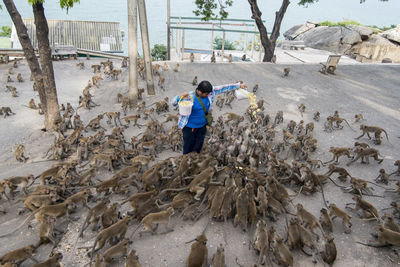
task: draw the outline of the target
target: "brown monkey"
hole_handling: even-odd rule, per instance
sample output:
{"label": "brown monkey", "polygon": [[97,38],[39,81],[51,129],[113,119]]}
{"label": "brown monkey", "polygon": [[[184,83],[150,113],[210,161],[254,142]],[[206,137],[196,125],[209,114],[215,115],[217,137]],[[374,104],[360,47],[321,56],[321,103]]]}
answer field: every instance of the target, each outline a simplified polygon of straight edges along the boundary
{"label": "brown monkey", "polygon": [[24,81],[20,72],[19,74],[18,72],[17,77],[18,82],[23,82]]}
{"label": "brown monkey", "polygon": [[255,84],[252,90],[254,94],[257,92],[259,88],[259,84]]}
{"label": "brown monkey", "polygon": [[346,182],[348,175],[351,179],[352,177],[345,168],[337,167],[331,163],[328,167],[329,170],[325,175],[330,177],[333,173],[338,173],[339,175],[339,177],[338,177],[342,182]]}
{"label": "brown monkey", "polygon": [[400,233],[388,229],[381,225],[378,225],[374,227],[374,228],[377,233],[378,237],[378,244],[374,244],[370,243],[366,244],[365,243],[357,242],[357,243],[368,246],[375,247],[384,247],[389,245],[400,246]]}
{"label": "brown monkey", "polygon": [[375,181],[378,183],[383,183],[387,185],[389,182],[389,176],[385,171],[384,169],[380,169],[379,172],[380,173],[376,179],[375,177]]}
{"label": "brown monkey", "polygon": [[383,222],[384,220],[384,227],[393,231],[398,232],[400,233],[400,228],[398,224],[396,222],[392,214],[388,213],[385,213],[382,217]]}
{"label": "brown monkey", "polygon": [[287,67],[283,69],[283,76],[281,77],[288,77],[290,72],[290,67]]}
{"label": "brown monkey", "polygon": [[346,155],[348,158],[352,158],[351,157],[350,151],[352,150],[351,148],[341,147],[330,147],[329,152],[330,152],[334,155],[333,156],[332,160],[325,162],[325,164],[330,162],[335,161],[335,163],[338,163],[338,159],[342,156]]}
{"label": "brown monkey", "polygon": [[61,253],[57,253],[55,254],[47,260],[43,262],[39,263],[36,264],[31,267],[59,267],[61,266],[59,262],[62,260],[63,256],[63,254]]}
{"label": "brown monkey", "polygon": [[25,149],[24,145],[20,144],[19,144],[14,152],[15,159],[20,162],[26,162],[29,158],[30,157],[25,157]]}
{"label": "brown monkey", "polygon": [[331,232],[333,232],[333,225],[332,220],[327,210],[328,209],[323,208],[319,211],[321,212],[321,217],[320,215],[319,221],[322,227],[330,231]]}
{"label": "brown monkey", "polygon": [[239,222],[241,226],[243,231],[247,231],[248,217],[248,192],[246,188],[242,188],[236,200],[236,214],[234,220],[234,226],[236,227]]}
{"label": "brown monkey", "polygon": [[320,113],[321,112],[317,111],[313,114],[313,119],[318,122],[320,119]]}
{"label": "brown monkey", "polygon": [[369,126],[362,124],[360,126],[360,130],[364,131],[363,132],[361,135],[356,138],[357,139],[363,137],[366,133],[369,139],[371,139],[369,133],[374,133],[375,137],[374,143],[378,145],[381,144],[381,136],[382,132],[384,132],[389,143],[388,135],[386,131],[382,128],[377,126]]}
{"label": "brown monkey", "polygon": [[354,123],[356,123],[360,121],[360,120],[364,120],[363,115],[361,114],[357,114],[355,115],[355,119]]}
{"label": "brown monkey", "polygon": [[323,261],[327,263],[331,266],[333,265],[333,263],[336,259],[337,255],[337,251],[336,246],[334,242],[334,238],[332,236],[328,235],[325,244],[325,250],[321,252],[321,254]]}
{"label": "brown monkey", "polygon": [[29,102],[28,108],[29,107],[31,109],[37,109],[37,107],[35,103],[33,97]]}
{"label": "brown monkey", "polygon": [[114,123],[116,127],[118,126],[117,121],[117,119],[120,124],[122,127],[122,124],[120,118],[120,112],[118,111],[116,112],[106,112],[105,114],[108,120],[107,121],[108,124],[112,124],[111,123],[112,118],[114,121]]}
{"label": "brown monkey", "polygon": [[315,228],[319,228],[321,231],[322,235],[324,235],[324,232],[317,218],[312,214],[306,210],[304,209],[302,204],[298,203],[296,206],[297,210],[297,213],[296,214],[299,219],[300,223],[304,224],[307,227],[309,227],[312,233],[317,236],[317,239],[319,239],[319,235],[314,232]]}
{"label": "brown monkey", "polygon": [[293,255],[283,241],[282,237],[278,234],[275,237],[275,241],[276,243],[273,249],[274,254],[278,262],[278,264],[286,267],[293,266]]}
{"label": "brown monkey", "polygon": [[346,204],[346,208],[352,209],[348,205],[355,204],[355,208],[352,210],[357,210],[355,211],[361,210],[363,213],[363,217],[366,218],[374,218],[378,220],[379,220],[379,215],[377,210],[372,204],[365,200],[360,197],[362,196],[356,195],[351,198],[356,201],[356,203],[349,203]]}
{"label": "brown monkey", "polygon": [[177,63],[173,70],[174,72],[178,72],[179,70],[179,63]]}
{"label": "brown monkey", "polygon": [[359,147],[365,148],[369,148],[370,147],[367,143],[361,142],[355,142],[354,145],[354,147],[361,146]]}
{"label": "brown monkey", "polygon": [[229,53],[228,58],[229,63],[232,63],[233,59],[233,57],[231,53],[230,55]]}
{"label": "brown monkey", "polygon": [[40,240],[39,241],[36,245],[35,247],[37,248],[41,245],[44,244],[53,243],[53,245],[56,245],[56,242],[54,234],[55,227],[54,227],[56,222],[56,218],[52,217],[46,217],[44,222],[41,223],[39,230],[39,236]]}
{"label": "brown monkey", "polygon": [[140,264],[138,256],[136,255],[136,251],[133,249],[132,249],[129,254],[126,260],[125,267],[142,267],[142,265]]}
{"label": "brown monkey", "polygon": [[90,189],[83,189],[83,190],[72,195],[68,197],[65,201],[65,203],[78,205],[76,204],[81,203],[82,203],[83,206],[89,209],[90,209],[87,204],[87,199],[91,194],[91,193]]}
{"label": "brown monkey", "polygon": [[42,108],[41,103],[38,103],[38,111],[39,115],[44,115],[44,112]]}
{"label": "brown monkey", "polygon": [[308,134],[308,132],[313,132],[314,128],[314,123],[312,122],[308,123],[306,125],[306,134]]}
{"label": "brown monkey", "polygon": [[8,262],[16,262],[18,265],[24,261],[29,258],[30,259],[36,263],[38,263],[38,262],[32,255],[35,251],[35,247],[32,245],[30,245],[25,247],[14,250],[7,253],[0,258],[0,264],[4,264]]}
{"label": "brown monkey", "polygon": [[193,51],[191,54],[190,52],[190,62],[193,63],[194,61],[194,57],[195,59]]}
{"label": "brown monkey", "polygon": [[357,147],[353,150],[356,154],[355,158],[351,161],[346,164],[348,166],[355,162],[359,159],[361,158],[361,163],[368,164],[369,164],[369,157],[372,157],[376,160],[374,161],[378,161],[378,164],[383,163],[381,162],[385,159],[379,159],[379,156],[381,156],[378,150],[373,148],[367,148],[365,149],[361,147]]}
{"label": "brown monkey", "polygon": [[226,125],[227,124],[231,121],[232,121],[237,125],[244,120],[244,117],[236,114],[235,113],[231,113],[230,112],[226,113],[227,115],[227,119],[225,121]]}
{"label": "brown monkey", "polygon": [[276,125],[283,122],[283,111],[278,111],[274,119],[274,125]]}
{"label": "brown monkey", "polygon": [[[90,254],[91,257],[90,264],[91,265],[93,258],[94,253],[103,248],[107,241],[111,241],[113,239],[118,237],[121,241],[124,238],[129,224],[132,218],[128,215],[122,219],[108,228],[104,229],[97,235],[93,245],[92,250]],[[98,247],[96,248],[97,243]]]}
{"label": "brown monkey", "polygon": [[120,242],[106,250],[102,255],[106,264],[110,264],[115,256],[120,255],[124,257],[127,257],[128,253],[128,248],[131,243],[132,245],[132,241],[131,241],[127,238],[125,238],[120,241]]}
{"label": "brown monkey", "polygon": [[80,70],[84,69],[85,67],[85,66],[84,62],[80,62],[75,65],[78,66]]}
{"label": "brown monkey", "polygon": [[78,237],[83,237],[83,233],[88,226],[92,223],[94,224],[92,229],[95,230],[97,229],[98,222],[100,219],[102,214],[110,202],[111,201],[107,198],[102,200],[93,207],[88,210],[85,220],[80,231],[79,232]]}
{"label": "brown monkey", "polygon": [[[158,223],[163,223],[167,232],[173,231],[173,229],[170,229],[169,226],[170,217],[174,214],[174,209],[171,207],[167,208],[169,209],[163,211],[152,213],[149,214],[144,217],[138,227],[143,223],[144,229],[142,232],[153,232],[157,229],[158,225]],[[157,225],[155,229],[153,231],[153,223]]]}
{"label": "brown monkey", "polygon": [[192,82],[192,85],[195,86],[198,84],[198,80],[197,76],[195,76]]}
{"label": "brown monkey", "polygon": [[342,223],[345,229],[345,233],[348,234],[351,232],[351,229],[350,229],[352,225],[351,221],[350,221],[352,217],[343,210],[338,207],[337,206],[336,204],[332,203],[329,206],[330,213],[329,214],[333,221],[336,217],[338,217],[342,219]]}
{"label": "brown monkey", "polygon": [[301,115],[302,118],[303,116],[304,111],[305,113],[306,107],[302,102],[298,107],[298,109]]}
{"label": "brown monkey", "polygon": [[394,166],[396,166],[399,168],[388,176],[390,176],[394,174],[397,174],[395,175],[400,176],[400,160],[396,160],[394,164]]}
{"label": "brown monkey", "polygon": [[298,220],[295,218],[291,218],[289,222],[288,231],[287,229],[288,237],[288,243],[289,247],[293,250],[294,249],[300,248],[302,247],[300,234],[299,231],[298,224]]}
{"label": "brown monkey", "polygon": [[212,53],[212,54],[210,61],[211,59],[211,63],[216,63],[216,58],[214,50]]}
{"label": "brown monkey", "polygon": [[192,244],[190,254],[187,260],[187,267],[203,267],[207,266],[208,262],[208,250],[206,244],[207,244],[207,240],[206,235],[202,234],[198,236],[197,236],[194,243]]}
{"label": "brown monkey", "polygon": [[222,244],[220,244],[217,248],[217,250],[213,256],[212,257],[211,267],[225,267],[225,261],[224,248]]}
{"label": "brown monkey", "polygon": [[101,216],[101,221],[103,228],[104,229],[105,229],[117,222],[119,218],[119,213],[118,209],[119,209],[121,205],[118,203],[113,203],[110,207],[105,210]]}
{"label": "brown monkey", "polygon": [[1,107],[0,111],[0,115],[3,115],[4,113],[4,118],[6,118],[6,117],[11,115],[11,114],[15,115],[14,111],[13,113],[10,107]]}

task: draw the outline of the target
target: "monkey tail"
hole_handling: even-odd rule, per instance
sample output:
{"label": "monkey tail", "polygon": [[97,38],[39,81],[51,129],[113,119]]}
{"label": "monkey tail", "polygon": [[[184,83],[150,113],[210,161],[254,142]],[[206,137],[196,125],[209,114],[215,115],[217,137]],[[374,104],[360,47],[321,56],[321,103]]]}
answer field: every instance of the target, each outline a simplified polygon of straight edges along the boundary
{"label": "monkey tail", "polygon": [[386,136],[388,142],[391,144],[391,142],[389,141],[387,132],[383,129],[382,129]]}
{"label": "monkey tail", "polygon": [[93,267],[92,266],[94,251],[98,241],[98,238],[96,238],[94,242],[94,244],[92,248],[91,255],[89,256],[91,256],[90,260],[89,267]]}
{"label": "monkey tail", "polygon": [[366,246],[378,248],[383,247],[393,246],[390,244],[378,244],[364,243],[357,241],[356,242],[356,243]]}
{"label": "monkey tail", "polygon": [[348,121],[345,119],[344,120],[350,128],[352,131],[356,132],[350,125]]}
{"label": "monkey tail", "polygon": [[327,203],[327,201],[326,201],[324,192],[323,187],[321,184],[319,184],[320,186],[323,199],[324,203],[327,209],[328,208],[329,210],[329,205]]}
{"label": "monkey tail", "polygon": [[335,183],[333,184],[340,188],[347,188],[344,186],[338,185],[333,179],[328,176],[327,175],[328,179],[329,179],[333,182],[331,183]]}
{"label": "monkey tail", "polygon": [[27,222],[37,213],[41,210],[40,208],[36,210],[29,215],[20,225],[10,232],[6,234],[0,235],[0,239],[1,238],[5,237],[17,231],[18,230]]}

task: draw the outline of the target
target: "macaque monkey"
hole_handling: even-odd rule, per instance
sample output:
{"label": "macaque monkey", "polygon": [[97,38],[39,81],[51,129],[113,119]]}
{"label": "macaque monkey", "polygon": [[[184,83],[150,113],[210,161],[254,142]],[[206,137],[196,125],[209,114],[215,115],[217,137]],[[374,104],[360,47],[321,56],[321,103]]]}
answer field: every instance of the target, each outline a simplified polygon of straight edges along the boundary
{"label": "macaque monkey", "polygon": [[11,89],[11,93],[12,97],[19,97],[18,93],[15,87],[12,87]]}
{"label": "macaque monkey", "polygon": [[378,244],[367,243],[367,244],[359,242],[357,242],[357,243],[368,246],[375,247],[384,247],[390,245],[396,246],[400,246],[400,233],[388,229],[381,225],[378,225],[374,227],[374,228],[377,233],[378,237]]}
{"label": "macaque monkey", "polygon": [[16,262],[17,264],[18,265],[23,262],[27,259],[29,258],[30,259],[36,263],[38,263],[38,262],[32,255],[35,251],[36,250],[34,246],[30,245],[25,247],[14,250],[7,253],[0,258],[0,264],[4,264],[8,262]]}
{"label": "macaque monkey", "polygon": [[288,77],[290,72],[290,67],[287,67],[283,69],[283,76],[281,77]]}
{"label": "macaque monkey", "polygon": [[313,114],[313,119],[318,122],[320,119],[320,113],[321,112],[317,111]]}
{"label": "macaque monkey", "polygon": [[287,267],[293,266],[293,256],[289,249],[285,244],[283,241],[282,237],[278,234],[275,237],[275,245],[273,249],[274,254],[277,260],[279,265]]}
{"label": "macaque monkey", "polygon": [[214,50],[212,53],[211,59],[211,63],[216,63],[216,59],[215,52]]}
{"label": "macaque monkey", "polygon": [[364,120],[363,115],[361,114],[357,114],[355,115],[355,119],[354,123],[356,123],[360,121],[360,120]]}
{"label": "macaque monkey", "polygon": [[234,227],[236,227],[238,223],[241,225],[243,231],[247,231],[248,219],[248,207],[249,199],[248,192],[246,188],[242,188],[236,200],[236,214],[234,220]]}
{"label": "macaque monkey", "polygon": [[195,59],[193,51],[191,54],[190,52],[190,62],[193,63],[194,61],[194,57]]}
{"label": "macaque monkey", "polygon": [[396,221],[395,220],[392,214],[388,213],[385,213],[382,217],[383,222],[384,220],[384,224],[383,226],[388,229],[393,231],[396,232],[400,233],[400,228]]}
{"label": "macaque monkey", "polygon": [[[373,218],[379,220],[379,215],[376,208],[370,203],[367,201],[361,198],[361,196],[356,195],[351,198],[357,202],[355,203],[348,203],[346,204],[346,208],[352,209],[357,211],[360,210],[362,211],[364,219],[365,218]],[[348,206],[353,204],[355,204],[355,208],[353,209]]]}
{"label": "macaque monkey", "polygon": [[229,54],[228,59],[229,63],[232,63],[233,59],[233,58],[232,54]]}
{"label": "macaque monkey", "polygon": [[128,238],[125,238],[120,241],[120,242],[106,250],[102,255],[106,264],[110,264],[115,256],[120,255],[124,257],[127,257],[128,253],[127,253],[129,245],[132,244],[132,240],[131,242]]}
{"label": "macaque monkey", "polygon": [[211,267],[225,267],[225,261],[224,248],[222,244],[219,244],[218,248],[217,246],[217,250],[215,253],[212,257]]}
{"label": "macaque monkey", "polygon": [[20,162],[24,162],[25,163],[29,158],[24,155],[25,153],[25,149],[24,145],[20,144],[19,144],[14,152],[15,159]]}
{"label": "macaque monkey", "polygon": [[337,251],[336,246],[334,242],[334,238],[330,235],[328,235],[326,239],[325,246],[325,250],[321,252],[322,260],[331,266],[332,266],[334,261],[336,260],[337,255]]}
{"label": "macaque monkey", "polygon": [[10,75],[8,75],[7,78],[7,83],[9,83],[13,82],[13,81]]}
{"label": "macaque monkey", "polygon": [[45,261],[34,265],[31,267],[61,267],[60,263],[61,259],[62,261],[63,255],[62,253],[57,253],[55,254]]}
{"label": "macaque monkey", "polygon": [[[92,247],[92,250],[90,254],[91,258],[90,263],[90,267],[93,260],[94,253],[103,248],[107,241],[111,242],[114,238],[119,238],[120,241],[124,238],[128,228],[128,226],[132,218],[128,215],[122,219],[117,222],[111,226],[107,228],[102,230],[96,237],[96,238]],[[96,245],[98,245],[97,249]]]}
{"label": "macaque monkey", "polygon": [[342,118],[339,117],[334,115],[335,116],[328,116],[327,119],[326,124],[328,125],[327,127],[331,130],[333,130],[333,124],[336,123],[336,128],[343,129],[343,125],[340,125],[344,122],[342,121],[346,122],[346,123],[352,131],[355,131],[350,125],[348,121],[346,119]]}
{"label": "macaque monkey", "polygon": [[400,160],[396,160],[394,164],[394,166],[396,166],[399,168],[388,176],[390,176],[396,174],[396,176],[400,176]]}
{"label": "macaque monkey", "polygon": [[96,72],[101,70],[101,65],[96,64],[92,64],[94,65],[91,65],[92,70],[93,68],[93,73],[97,73]]}
{"label": "macaque monkey", "polygon": [[375,181],[378,183],[383,183],[387,185],[389,182],[389,176],[385,171],[384,169],[380,169],[379,172],[380,173],[376,179],[375,177]]}
{"label": "macaque monkey", "polygon": [[122,73],[121,69],[113,69],[111,72],[111,76],[113,80],[118,80],[118,78],[121,74]]}
{"label": "macaque monkey", "polygon": [[166,89],[164,87],[165,82],[165,78],[160,76],[159,75],[158,85],[162,90]]}
{"label": "macaque monkey", "polygon": [[126,57],[124,57],[121,63],[121,68],[125,68],[128,67],[128,58]]}
{"label": "macaque monkey", "polygon": [[192,244],[190,254],[187,260],[187,267],[206,267],[208,263],[208,250],[206,245],[207,243],[207,239],[204,233],[196,237],[195,242]]}
{"label": "macaque monkey", "polygon": [[357,147],[353,150],[356,154],[356,155],[353,160],[347,163],[346,165],[349,166],[356,161],[361,158],[361,163],[368,164],[369,164],[369,157],[372,157],[376,160],[374,161],[378,161],[378,164],[381,164],[384,159],[380,159],[379,156],[382,156],[377,149],[371,148],[367,148],[365,149],[361,147]]}
{"label": "macaque monkey", "polygon": [[327,176],[331,176],[334,173],[338,173],[339,175],[338,179],[342,181],[342,182],[346,182],[347,178],[348,177],[352,178],[352,177],[345,168],[337,167],[332,164],[331,164],[328,166],[329,170],[325,175]]}
{"label": "macaque monkey", "polygon": [[345,233],[348,234],[351,232],[351,229],[350,229],[352,225],[351,221],[350,221],[352,217],[349,215],[343,210],[336,206],[336,204],[332,203],[329,206],[330,213],[329,214],[333,221],[336,217],[338,217],[342,219],[342,223],[345,229]]}
{"label": "macaque monkey", "polygon": [[128,255],[126,260],[125,267],[142,267],[142,266],[139,261],[139,257],[136,254],[136,252],[133,248]]}
{"label": "macaque monkey", "polygon": [[168,71],[169,69],[169,67],[167,63],[165,62],[164,61],[163,70],[164,71]]}
{"label": "macaque monkey", "polygon": [[377,126],[369,126],[362,124],[360,126],[360,130],[364,131],[363,132],[361,135],[356,138],[357,139],[363,137],[366,133],[369,139],[371,139],[369,133],[374,133],[374,137],[375,137],[374,143],[377,145],[380,145],[381,143],[381,136],[382,132],[384,132],[389,143],[388,135],[386,131],[382,128]]}
{"label": "macaque monkey", "polygon": [[120,112],[118,111],[116,112],[106,112],[105,114],[108,120],[107,121],[108,124],[112,124],[111,123],[112,118],[114,121],[115,126],[118,127],[117,121],[117,119],[122,127],[122,124],[120,118]]}
{"label": "macaque monkey", "polygon": [[117,96],[117,103],[121,103],[123,96],[121,93],[118,93]]}
{"label": "macaque monkey", "polygon": [[8,69],[8,74],[10,75],[14,74],[13,68],[11,67],[9,68]]}
{"label": "macaque monkey", "polygon": [[[174,214],[174,210],[171,206],[166,210],[162,211],[148,214],[142,220],[138,228],[142,223],[145,229],[141,232],[151,232],[153,233],[158,227],[158,223],[163,223],[167,232],[173,231],[173,229],[169,227],[170,217]],[[156,228],[154,230],[153,228],[153,224],[157,224]]]}
{"label": "macaque monkey", "polygon": [[31,173],[30,175],[24,176],[13,176],[6,179],[5,179],[10,190],[10,194],[13,195],[14,191],[19,187],[21,188],[21,191],[25,194],[23,195],[27,195],[28,193],[26,190],[26,188],[32,184],[34,182],[35,178]]}
{"label": "macaque monkey", "polygon": [[265,263],[268,258],[270,248],[269,245],[268,233],[265,221],[263,220],[259,220],[256,225],[256,230],[254,236],[254,241],[253,245],[254,249],[258,251],[259,252],[259,256],[258,263],[261,264],[265,264]]}
{"label": "macaque monkey", "polygon": [[298,107],[298,109],[301,115],[302,118],[303,116],[304,111],[305,113],[306,107],[302,102]]}
{"label": "macaque monkey", "polygon": [[328,230],[330,231],[328,232],[333,232],[333,223],[331,218],[327,210],[328,209],[323,208],[320,210],[321,214],[319,220],[320,223],[322,227]]}
{"label": "macaque monkey", "polygon": [[20,72],[19,74],[18,72],[17,77],[18,82],[20,82],[20,83],[24,81]]}
{"label": "macaque monkey", "polygon": [[124,96],[122,98],[121,104],[121,108],[124,113],[124,116],[126,116],[128,108],[129,106],[130,108],[130,101],[128,97]]}
{"label": "macaque monkey", "polygon": [[242,61],[246,61],[246,54],[244,54],[241,59]]}
{"label": "macaque monkey", "polygon": [[86,130],[88,127],[91,128],[93,131],[99,128],[103,128],[101,129],[106,130],[102,127],[101,126],[100,121],[102,120],[104,116],[103,114],[99,114],[97,117],[89,121],[88,125],[85,127],[85,131],[88,131]]}
{"label": "macaque monkey", "polygon": [[314,129],[314,123],[312,122],[308,123],[306,125],[306,134],[308,134],[308,132],[312,133]]}
{"label": "macaque monkey", "polygon": [[237,125],[241,122],[244,121],[244,117],[236,114],[234,113],[229,113],[231,112],[225,114],[227,114],[227,119],[225,121],[226,125],[227,124],[231,121],[233,121],[235,125]]}
{"label": "macaque monkey", "polygon": [[178,72],[179,70],[179,63],[177,63],[173,70],[174,72]]}
{"label": "macaque monkey", "polygon": [[102,214],[107,207],[107,206],[110,202],[109,198],[105,198],[98,203],[93,207],[88,210],[85,220],[79,232],[78,237],[83,237],[83,233],[87,227],[91,224],[93,224],[93,228],[91,229],[95,230],[99,227],[97,227]]}
{"label": "macaque monkey", "polygon": [[257,84],[255,84],[252,90],[254,94],[258,91],[259,87],[259,85]]}
{"label": "macaque monkey", "polygon": [[330,162],[335,161],[336,164],[338,164],[338,161],[341,156],[345,156],[345,154],[348,158],[352,158],[350,152],[352,150],[351,148],[341,147],[330,147],[329,152],[330,152],[334,155],[333,156],[332,160],[325,162],[325,164]]}
{"label": "macaque monkey", "polygon": [[198,80],[197,76],[195,76],[192,82],[192,85],[195,86],[198,84]]}
{"label": "macaque monkey", "polygon": [[274,121],[274,125],[277,125],[283,122],[283,111],[278,111],[276,115],[275,116]]}
{"label": "macaque monkey", "polygon": [[85,66],[84,62],[80,62],[76,64],[77,68],[78,66],[80,70],[86,69],[85,68]]}
{"label": "macaque monkey", "polygon": [[4,115],[4,119],[5,118],[8,116],[15,115],[14,111],[13,113],[10,107],[1,107],[0,110],[0,115]]}
{"label": "macaque monkey", "polygon": [[29,103],[28,107],[31,109],[37,109],[37,107],[33,98],[29,101]]}
{"label": "macaque monkey", "polygon": [[35,194],[31,194],[26,197],[23,201],[25,207],[30,210],[33,211],[37,210],[37,209],[47,205],[50,205],[56,202],[59,198],[57,194],[53,192],[48,193],[50,194],[39,195]]}
{"label": "macaque monkey", "polygon": [[304,209],[302,204],[298,203],[296,206],[297,209],[297,213],[296,214],[299,219],[300,223],[304,224],[305,226],[309,227],[312,233],[317,236],[317,241],[319,238],[319,236],[314,232],[315,228],[319,228],[321,231],[322,235],[324,235],[324,232],[317,218],[312,214],[306,210]]}
{"label": "macaque monkey", "polygon": [[37,248],[41,245],[43,244],[47,244],[51,242],[54,245],[56,242],[54,234],[55,227],[54,227],[56,222],[56,218],[52,217],[45,217],[44,222],[41,223],[39,230],[39,236],[40,240],[38,242],[35,247]]}

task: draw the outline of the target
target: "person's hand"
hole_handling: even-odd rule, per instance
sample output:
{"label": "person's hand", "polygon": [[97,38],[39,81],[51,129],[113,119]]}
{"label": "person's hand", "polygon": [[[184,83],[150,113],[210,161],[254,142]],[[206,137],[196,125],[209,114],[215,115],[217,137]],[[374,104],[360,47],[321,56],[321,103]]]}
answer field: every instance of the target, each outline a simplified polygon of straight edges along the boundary
{"label": "person's hand", "polygon": [[241,83],[243,84],[240,84],[240,88],[243,89],[247,89],[247,85],[245,83]]}
{"label": "person's hand", "polygon": [[180,98],[188,98],[189,97],[189,93],[187,92],[186,92],[182,94],[181,93]]}

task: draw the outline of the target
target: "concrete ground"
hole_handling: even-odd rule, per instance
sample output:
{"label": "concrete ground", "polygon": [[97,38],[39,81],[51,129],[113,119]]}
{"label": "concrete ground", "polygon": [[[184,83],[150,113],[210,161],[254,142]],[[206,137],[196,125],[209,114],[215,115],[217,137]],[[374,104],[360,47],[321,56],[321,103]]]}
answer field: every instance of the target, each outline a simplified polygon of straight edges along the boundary
{"label": "concrete ground", "polygon": [[[362,165],[358,162],[347,168],[353,176],[371,181],[377,176],[380,167],[391,173],[395,170],[394,161],[400,158],[400,105],[400,65],[348,64],[340,63],[334,76],[319,73],[320,64],[300,64],[292,62],[285,64],[255,63],[216,64],[204,63],[181,63],[178,74],[171,70],[177,62],[168,62],[170,70],[161,74],[166,78],[165,93],[156,88],[157,96],[145,97],[146,103],[153,103],[167,96],[171,98],[179,93],[195,89],[189,84],[196,74],[200,80],[207,80],[216,85],[242,80],[251,88],[258,82],[257,99],[266,99],[266,112],[273,117],[279,109],[284,111],[284,124],[278,127],[276,140],[281,141],[280,129],[290,120],[310,122],[315,111],[321,111],[321,121],[317,122],[314,135],[318,140],[318,149],[311,156],[326,162],[332,157],[328,151],[330,146],[352,147],[356,136],[360,135],[359,124],[352,124],[355,113],[363,113],[365,124],[383,126],[389,134],[390,143],[383,139],[382,145],[376,147],[385,158],[381,166],[372,160],[370,165]],[[37,93],[33,92],[26,61],[22,61],[15,73],[21,72],[25,80],[24,84],[13,82],[21,96],[13,99],[9,92],[4,91],[9,65],[0,65],[0,106],[10,106],[16,115],[0,120],[0,179],[15,175],[39,174],[54,162],[30,163],[17,163],[11,153],[19,143],[24,144],[27,152],[33,162],[42,160],[42,156],[55,139],[51,134],[42,132],[43,118],[34,111],[25,107],[32,96],[38,101]],[[200,233],[207,221],[206,215],[196,223],[184,222],[174,215],[172,222],[175,231],[164,235],[135,237],[131,246],[135,249],[143,266],[184,266],[190,250],[190,244],[184,244]],[[334,266],[398,266],[400,260],[389,247],[379,249],[362,246],[354,242],[372,240],[370,234],[377,223],[360,220],[356,213],[350,211],[353,225],[351,234],[345,234],[339,219],[334,222],[334,236],[338,252]],[[236,256],[243,266],[253,266],[257,260],[256,252],[248,249],[249,236],[233,226],[231,220],[226,224],[213,221],[206,232],[208,238],[209,260],[219,243],[224,243],[224,233],[228,242],[225,248],[226,266],[236,266]],[[54,62],[55,72],[60,103],[70,102],[76,109],[78,97],[92,75],[90,65],[99,63],[99,59],[85,61],[86,69],[80,72],[74,60]],[[101,105],[91,110],[78,110],[84,124],[102,112],[121,109],[116,100],[117,93],[128,94],[127,71],[123,71],[123,78],[117,81],[103,80],[99,88],[94,90],[94,101]],[[80,215],[81,219],[66,226],[68,230],[58,249],[64,253],[63,266],[84,266],[88,260],[84,249],[72,250],[79,229],[83,222],[85,209],[81,209],[75,216]],[[37,242],[38,223],[32,222],[33,230],[25,227],[9,237],[0,239],[0,255],[17,248]],[[27,215],[18,216],[15,211],[22,206],[21,202],[0,200],[0,209],[5,209],[8,214],[0,216],[0,233],[8,232],[23,221]],[[346,124],[343,130],[336,130],[331,133],[323,132],[323,121],[336,110],[350,122],[354,132]],[[327,199],[342,208],[351,201],[351,196],[329,182],[324,187]],[[303,203],[304,207],[318,217],[323,206],[321,194],[317,193],[310,196],[300,195],[295,202]],[[380,215],[396,195],[374,185],[374,193],[385,198],[365,197],[377,207]],[[215,107],[215,118],[227,112],[243,113],[249,104],[247,100],[235,101],[232,110],[226,106],[221,112]],[[312,259],[299,251],[294,251],[294,266],[313,266]],[[84,240],[79,240],[78,247],[91,245],[96,234],[87,230]],[[278,233],[285,237],[284,221],[281,217],[278,222],[268,221],[268,225],[274,225]],[[41,260],[47,259],[50,246],[40,247],[35,257]],[[139,129],[131,127],[125,132],[126,140],[139,133]],[[296,106],[303,102],[307,107],[304,117],[300,116]],[[100,179],[110,178],[113,174],[101,170],[96,177]],[[166,150],[160,155],[160,159],[179,154]],[[292,68],[289,77],[281,78],[285,67]],[[344,167],[348,160],[341,157],[339,166]],[[300,56],[301,51],[287,51],[295,56]],[[111,266],[124,266],[121,259]],[[136,222],[131,226],[128,237],[136,226]],[[125,204],[121,210],[125,213],[129,207]],[[118,196],[113,201],[119,201],[126,197]],[[362,141],[374,145],[366,137]],[[395,188],[395,180],[387,188]],[[320,257],[317,266],[324,266]],[[325,173],[327,168],[323,168],[317,173]],[[29,260],[20,266],[30,266]],[[139,87],[145,87],[142,80]],[[110,131],[111,127],[102,123]],[[121,64],[114,60],[117,67]],[[317,247],[322,250],[322,243]],[[141,124],[147,123],[142,119]]]}

